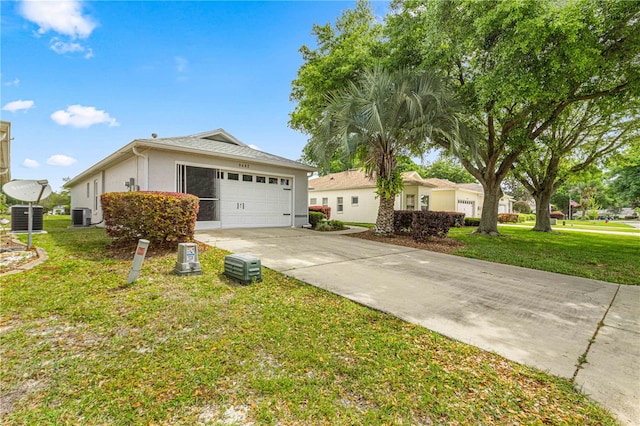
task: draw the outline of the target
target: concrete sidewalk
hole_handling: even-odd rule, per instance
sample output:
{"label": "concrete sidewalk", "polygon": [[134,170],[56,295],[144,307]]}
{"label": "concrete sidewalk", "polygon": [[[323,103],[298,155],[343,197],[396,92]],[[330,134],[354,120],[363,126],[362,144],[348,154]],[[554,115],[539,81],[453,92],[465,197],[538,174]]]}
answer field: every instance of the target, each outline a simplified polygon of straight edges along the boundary
{"label": "concrete sidewalk", "polygon": [[[264,228],[200,231],[195,235],[199,241],[237,253],[248,253],[260,258],[263,265],[348,298],[450,337],[566,378],[574,378],[577,387],[614,413],[623,424],[640,424],[640,287],[627,286],[504,265],[358,239],[335,234],[288,228]],[[576,366],[586,354],[586,362],[580,370]]]}

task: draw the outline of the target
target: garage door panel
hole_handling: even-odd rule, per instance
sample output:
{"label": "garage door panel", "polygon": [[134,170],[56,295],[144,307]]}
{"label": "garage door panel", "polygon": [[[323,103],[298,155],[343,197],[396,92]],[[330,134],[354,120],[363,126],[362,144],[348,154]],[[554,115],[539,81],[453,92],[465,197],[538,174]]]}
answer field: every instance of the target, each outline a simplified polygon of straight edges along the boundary
{"label": "garage door panel", "polygon": [[239,180],[221,180],[221,224],[223,228],[235,227],[268,226],[290,226],[292,214],[291,178],[265,177],[264,182],[258,181],[257,176],[253,175],[252,181],[243,180],[243,174],[239,174]]}

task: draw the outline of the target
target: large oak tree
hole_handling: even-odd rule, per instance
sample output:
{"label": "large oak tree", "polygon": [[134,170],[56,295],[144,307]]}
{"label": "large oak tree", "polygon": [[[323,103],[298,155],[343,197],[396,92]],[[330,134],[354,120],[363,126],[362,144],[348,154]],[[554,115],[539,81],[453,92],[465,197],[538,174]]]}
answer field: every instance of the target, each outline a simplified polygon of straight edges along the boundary
{"label": "large oak tree", "polygon": [[[387,26],[393,64],[400,66],[435,68],[448,77],[469,117],[469,123],[482,135],[477,155],[462,142],[460,158],[463,165],[483,185],[485,196],[479,233],[497,234],[497,215],[502,182],[521,155],[539,145],[539,138],[561,119],[566,109],[578,103],[601,98],[615,98],[623,110],[629,97],[637,96],[639,90],[640,2],[610,2],[583,0],[560,2],[549,0],[534,0],[523,2],[508,0],[491,1],[457,0],[396,0],[393,4],[394,13],[389,16]],[[440,140],[440,146],[448,147],[447,140]]]}

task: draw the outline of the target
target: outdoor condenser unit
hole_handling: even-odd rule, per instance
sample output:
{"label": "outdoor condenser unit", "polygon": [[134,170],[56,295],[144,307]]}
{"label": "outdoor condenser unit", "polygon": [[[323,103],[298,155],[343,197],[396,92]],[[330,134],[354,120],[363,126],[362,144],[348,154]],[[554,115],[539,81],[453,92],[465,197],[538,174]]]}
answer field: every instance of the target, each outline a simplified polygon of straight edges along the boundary
{"label": "outdoor condenser unit", "polygon": [[[11,232],[28,232],[28,213],[29,205],[15,205],[11,207]],[[43,231],[43,206],[32,206],[33,221],[32,224],[32,231]]]}
{"label": "outdoor condenser unit", "polygon": [[228,277],[238,281],[245,285],[255,282],[262,282],[261,261],[256,257],[246,254],[233,254],[225,256],[224,267],[224,274]]}
{"label": "outdoor condenser unit", "polygon": [[71,216],[72,226],[77,227],[83,227],[91,225],[91,209],[87,208],[75,208],[71,210]]}

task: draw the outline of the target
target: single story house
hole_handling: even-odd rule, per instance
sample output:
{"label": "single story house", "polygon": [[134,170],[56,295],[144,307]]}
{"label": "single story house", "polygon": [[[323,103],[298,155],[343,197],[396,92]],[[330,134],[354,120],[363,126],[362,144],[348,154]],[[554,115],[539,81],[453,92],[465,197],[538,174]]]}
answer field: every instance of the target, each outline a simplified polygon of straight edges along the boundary
{"label": "single story house", "polygon": [[[332,207],[331,218],[349,222],[376,223],[379,201],[376,192],[375,180],[367,178],[364,172],[360,170],[350,170],[343,172],[335,173],[315,178],[309,180],[309,205],[322,205]],[[461,212],[465,213],[466,217],[480,217],[484,198],[483,190],[481,184],[457,184],[444,179],[430,178],[426,179],[421,177],[417,172],[404,172],[402,176],[404,183],[404,190],[397,195],[394,206],[395,210],[421,210]],[[499,213],[512,213],[512,198],[505,196],[500,200]]]}
{"label": "single story house", "polygon": [[213,131],[179,137],[136,139],[68,181],[65,185],[70,191],[72,210],[80,208],[91,209],[91,223],[98,223],[103,220],[99,196],[103,193],[139,190],[178,192],[194,194],[200,198],[196,229],[287,226],[299,227],[308,224],[308,175],[316,169],[301,163],[251,148],[221,128]]}

